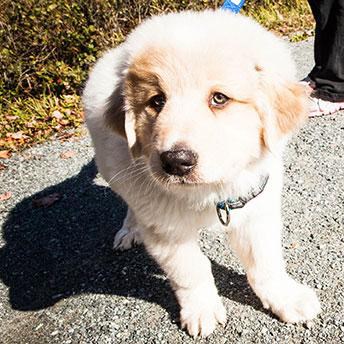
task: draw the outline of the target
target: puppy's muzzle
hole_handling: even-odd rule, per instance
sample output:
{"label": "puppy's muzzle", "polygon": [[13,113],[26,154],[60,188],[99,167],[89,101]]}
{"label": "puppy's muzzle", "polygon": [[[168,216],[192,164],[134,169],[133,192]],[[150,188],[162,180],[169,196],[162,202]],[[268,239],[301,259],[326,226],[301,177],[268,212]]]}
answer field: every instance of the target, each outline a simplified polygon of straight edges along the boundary
{"label": "puppy's muzzle", "polygon": [[180,176],[184,176],[188,174],[193,170],[197,163],[198,158],[197,154],[190,150],[182,149],[177,150],[172,150],[166,151],[160,154],[161,165],[163,169],[167,174],[171,175]]}

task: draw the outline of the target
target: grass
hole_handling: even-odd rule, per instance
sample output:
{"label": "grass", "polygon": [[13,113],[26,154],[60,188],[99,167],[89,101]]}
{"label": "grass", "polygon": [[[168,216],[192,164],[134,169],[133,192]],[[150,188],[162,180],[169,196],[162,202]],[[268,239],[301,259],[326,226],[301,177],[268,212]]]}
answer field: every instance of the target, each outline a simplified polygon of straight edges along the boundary
{"label": "grass", "polygon": [[[78,128],[83,123],[83,114],[80,102],[80,93],[90,67],[105,48],[117,46],[133,28],[148,16],[160,13],[192,9],[199,10],[219,7],[223,1],[211,0],[193,0],[189,1],[163,0],[138,1],[122,0],[62,0],[58,1],[48,0],[0,0],[0,80],[0,150],[16,151],[46,140],[54,134],[61,135],[68,129]],[[253,18],[269,29],[294,41],[302,40],[312,34],[313,20],[306,0],[287,0],[283,1],[257,0],[247,0],[242,13]]]}
{"label": "grass", "polygon": [[13,151],[30,146],[35,143],[42,143],[54,134],[60,137],[66,137],[65,132],[69,129],[78,128],[83,122],[83,113],[80,104],[80,97],[77,95],[63,95],[59,97],[50,95],[48,96],[42,96],[38,98],[30,97],[26,99],[18,99],[5,105],[7,111],[1,111],[2,115],[0,119],[1,136],[0,141],[1,150]]}
{"label": "grass", "polygon": [[258,2],[253,2],[251,7],[247,6],[244,9],[244,13],[256,20],[269,30],[273,31],[279,35],[286,36],[292,41],[297,41],[305,39],[314,34],[313,33],[314,20],[307,1],[303,0],[285,1],[274,1],[266,0],[263,5]]}

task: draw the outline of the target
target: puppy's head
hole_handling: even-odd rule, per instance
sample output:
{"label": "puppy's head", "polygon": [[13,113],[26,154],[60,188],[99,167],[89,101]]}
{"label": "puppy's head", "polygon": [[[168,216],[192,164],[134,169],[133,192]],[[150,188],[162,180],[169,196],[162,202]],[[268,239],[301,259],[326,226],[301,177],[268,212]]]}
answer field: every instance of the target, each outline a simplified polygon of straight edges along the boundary
{"label": "puppy's head", "polygon": [[155,18],[147,22],[133,32],[126,43],[129,54],[128,66],[124,72],[121,87],[122,96],[116,99],[123,102],[124,111],[120,113],[111,112],[109,119],[115,129],[127,138],[133,157],[145,157],[153,176],[164,185],[194,185],[226,183],[263,158],[266,153],[278,148],[282,141],[300,125],[305,117],[305,92],[294,80],[294,67],[288,52],[279,40],[248,19],[219,11],[214,12],[174,14]]}

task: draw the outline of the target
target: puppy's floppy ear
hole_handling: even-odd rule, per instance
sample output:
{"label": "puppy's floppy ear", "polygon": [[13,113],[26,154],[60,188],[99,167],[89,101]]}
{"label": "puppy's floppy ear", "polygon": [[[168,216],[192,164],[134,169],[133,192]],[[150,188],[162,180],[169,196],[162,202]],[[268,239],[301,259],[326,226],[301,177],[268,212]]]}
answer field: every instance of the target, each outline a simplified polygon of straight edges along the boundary
{"label": "puppy's floppy ear", "polygon": [[125,138],[126,138],[125,127],[125,119],[124,98],[122,92],[122,86],[117,86],[109,98],[106,110],[104,114],[105,119],[105,123],[113,130],[118,134]]}
{"label": "puppy's floppy ear", "polygon": [[133,158],[137,158],[141,155],[142,151],[142,146],[140,142],[138,141],[136,133],[136,119],[135,115],[132,111],[128,110],[126,113],[125,118],[125,122],[124,126],[129,148]]}
{"label": "puppy's floppy ear", "polygon": [[281,90],[276,90],[275,95],[274,103],[276,111],[277,119],[277,124],[280,134],[284,135],[289,134],[296,130],[303,124],[304,124],[307,118],[307,98],[306,91],[304,86],[294,82],[287,82],[279,89]]}
{"label": "puppy's floppy ear", "polygon": [[292,81],[281,81],[272,83],[268,82],[261,82],[259,95],[260,99],[257,101],[258,105],[258,111],[261,117],[263,124],[263,136],[264,144],[271,150],[276,142],[284,138],[289,136],[305,123],[307,117],[307,108],[308,100],[305,88],[304,86]]}
{"label": "puppy's floppy ear", "polygon": [[132,156],[135,158],[139,156],[141,151],[141,145],[137,142],[136,138],[135,123],[136,123],[135,116],[131,111],[126,111],[123,90],[122,86],[118,86],[114,91],[110,97],[107,108],[104,114],[106,123],[110,128],[123,137],[128,141],[128,145],[130,149]]}

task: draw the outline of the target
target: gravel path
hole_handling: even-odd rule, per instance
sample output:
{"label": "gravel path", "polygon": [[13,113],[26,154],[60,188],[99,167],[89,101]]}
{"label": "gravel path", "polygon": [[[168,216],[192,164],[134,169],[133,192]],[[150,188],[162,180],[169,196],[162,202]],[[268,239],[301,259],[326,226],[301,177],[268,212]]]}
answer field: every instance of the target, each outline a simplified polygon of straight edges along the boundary
{"label": "gravel path", "polygon": [[[178,308],[167,281],[155,263],[148,257],[142,247],[121,253],[114,253],[111,248],[114,235],[118,229],[125,213],[125,206],[109,190],[97,174],[92,158],[93,152],[89,138],[85,137],[62,143],[57,141],[38,146],[0,162],[7,166],[0,174],[0,194],[10,190],[12,197],[0,203],[0,219],[2,231],[0,242],[0,343],[102,344],[111,343],[189,343],[196,342],[178,328]],[[224,329],[219,327],[214,334],[205,340],[198,339],[198,343],[344,343],[344,240],[343,236],[344,220],[344,171],[344,112],[324,118],[313,119],[289,144],[285,165],[286,170],[283,209],[285,228],[283,243],[288,270],[295,278],[315,288],[321,300],[323,311],[312,325],[284,325],[263,308],[247,284],[243,270],[228,248],[221,233],[203,233],[201,240],[204,250],[211,259],[216,282],[228,313],[228,321]],[[299,68],[299,77],[304,76],[312,65],[312,41],[291,45]],[[36,201],[54,193],[59,200],[48,208],[35,207]],[[61,159],[61,154],[70,151],[70,159]]]}

